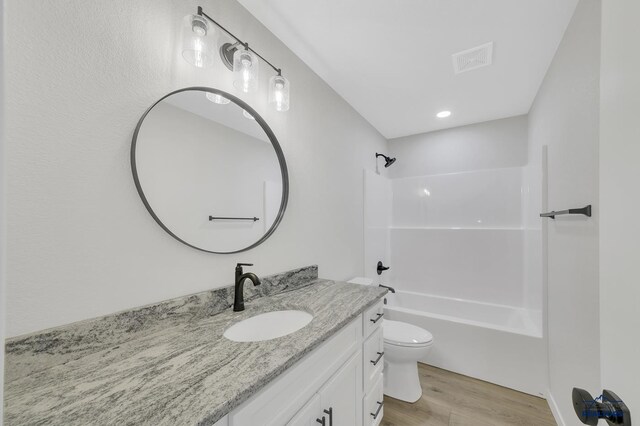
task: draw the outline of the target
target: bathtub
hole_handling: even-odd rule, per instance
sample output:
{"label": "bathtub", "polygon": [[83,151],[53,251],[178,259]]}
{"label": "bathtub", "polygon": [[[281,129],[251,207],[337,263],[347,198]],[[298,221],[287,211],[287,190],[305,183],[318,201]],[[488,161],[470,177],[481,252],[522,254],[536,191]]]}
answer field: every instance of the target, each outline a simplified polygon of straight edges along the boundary
{"label": "bathtub", "polygon": [[521,308],[438,296],[398,290],[395,294],[388,294],[385,309],[385,318],[407,322],[427,329],[434,337],[434,344],[431,351],[421,362],[541,397],[547,387],[546,351],[542,333],[542,316],[540,312]]}

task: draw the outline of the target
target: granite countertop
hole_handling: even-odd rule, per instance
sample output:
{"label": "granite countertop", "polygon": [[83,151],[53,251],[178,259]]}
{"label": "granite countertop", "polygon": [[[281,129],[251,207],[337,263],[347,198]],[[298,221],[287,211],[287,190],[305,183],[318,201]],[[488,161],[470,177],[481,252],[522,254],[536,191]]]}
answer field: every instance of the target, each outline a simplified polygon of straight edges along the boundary
{"label": "granite countertop", "polygon": [[[5,384],[5,424],[10,425],[86,425],[137,424],[169,425],[184,424],[211,425],[242,403],[381,298],[387,291],[381,288],[317,279],[317,268],[310,267],[285,274],[262,280],[268,294],[256,294],[248,297],[245,312],[235,313],[228,308],[231,292],[229,288],[194,295],[114,315],[11,339],[6,343]],[[289,335],[262,342],[236,343],[221,336],[231,324],[260,313],[286,309],[300,309],[313,314],[314,318],[307,326]]]}

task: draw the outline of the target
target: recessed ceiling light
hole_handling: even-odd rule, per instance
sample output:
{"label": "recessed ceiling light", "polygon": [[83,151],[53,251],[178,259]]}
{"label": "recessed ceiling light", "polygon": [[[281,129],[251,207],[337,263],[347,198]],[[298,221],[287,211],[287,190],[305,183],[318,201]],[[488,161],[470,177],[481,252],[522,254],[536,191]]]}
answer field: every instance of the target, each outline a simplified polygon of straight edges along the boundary
{"label": "recessed ceiling light", "polygon": [[446,110],[444,111],[438,112],[436,116],[439,118],[446,118],[450,116],[451,115],[451,111]]}

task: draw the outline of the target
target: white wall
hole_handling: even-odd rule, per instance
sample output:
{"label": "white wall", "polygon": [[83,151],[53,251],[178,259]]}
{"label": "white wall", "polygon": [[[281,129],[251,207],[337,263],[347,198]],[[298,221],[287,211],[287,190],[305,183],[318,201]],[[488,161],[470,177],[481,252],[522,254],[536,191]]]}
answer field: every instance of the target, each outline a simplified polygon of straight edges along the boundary
{"label": "white wall", "polygon": [[[6,228],[5,223],[5,196],[6,192],[5,183],[5,136],[4,103],[0,101],[0,342],[4,342],[5,334],[6,307],[5,298],[5,278],[6,274],[5,261]],[[4,31],[5,27],[4,18],[4,2],[0,0],[0,99],[4,99],[4,53],[5,49],[4,40]],[[3,395],[4,383],[4,350],[0,350],[0,401],[4,401]],[[3,422],[3,404],[0,404],[0,426]]]}
{"label": "white wall", "polygon": [[640,145],[638,141],[640,133],[640,82],[638,78],[639,56],[628,52],[637,52],[640,35],[637,19],[640,14],[640,4],[635,0],[602,1],[601,89],[600,132],[600,176],[601,206],[600,235],[600,318],[602,386],[617,393],[629,407],[636,422],[640,411],[640,389],[638,385],[640,374],[640,342],[637,335],[640,325],[640,286],[638,282],[638,254],[640,250],[640,222],[637,215],[640,210],[640,198],[638,190],[640,179]]}
{"label": "white wall", "polygon": [[[7,5],[7,109],[8,251],[7,266],[8,332],[11,336],[232,283],[235,262],[255,262],[252,270],[261,275],[317,263],[323,277],[344,279],[363,274],[363,168],[375,169],[374,153],[388,150],[385,139],[234,0],[197,1],[140,0],[44,2],[33,0],[11,0]],[[270,74],[263,65],[260,93],[242,97],[267,119],[280,141],[288,163],[291,183],[289,207],[279,228],[271,238],[254,250],[236,255],[213,255],[189,249],[166,234],[151,218],[137,195],[130,172],[129,153],[132,132],[143,111],[160,97],[177,88],[196,85],[216,87],[234,93],[231,74],[218,60],[214,69],[198,70],[182,60],[175,44],[177,28],[186,14],[195,12],[198,4],[280,67],[292,83],[291,111],[282,115],[268,108],[265,88]]]}
{"label": "white wall", "polygon": [[390,140],[389,147],[390,155],[397,158],[396,163],[388,169],[390,178],[395,178],[459,172],[510,167],[524,166],[527,162],[527,116],[519,116],[509,118],[438,131],[399,138]]}
{"label": "white wall", "polygon": [[595,0],[581,0],[531,109],[529,116],[529,134],[533,159],[542,159],[542,145],[548,145],[548,208],[558,210],[592,204],[594,208],[594,218],[564,217],[548,222],[548,349],[550,382],[550,402],[560,424],[577,424],[571,401],[571,390],[575,386],[598,392],[600,384],[598,294],[598,161],[600,2]]}

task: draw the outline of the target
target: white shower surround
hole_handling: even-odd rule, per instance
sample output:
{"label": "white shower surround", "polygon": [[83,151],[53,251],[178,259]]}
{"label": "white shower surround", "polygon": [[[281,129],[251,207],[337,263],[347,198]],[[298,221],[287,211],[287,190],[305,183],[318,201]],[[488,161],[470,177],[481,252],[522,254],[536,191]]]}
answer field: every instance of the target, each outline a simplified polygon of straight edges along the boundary
{"label": "white shower surround", "polygon": [[[540,268],[539,259],[531,254],[539,241],[540,229],[536,229],[522,212],[532,209],[531,197],[538,195],[537,180],[523,167],[500,168],[401,178],[390,180],[369,172],[365,172],[365,269],[367,276],[381,283],[394,286],[399,293],[389,296],[388,318],[412,323],[428,330],[435,336],[434,350],[421,361],[433,365],[536,395],[543,395],[546,389],[545,341],[543,337],[542,306],[543,283],[531,272]],[[379,277],[372,266],[378,259],[390,265],[392,270]]]}
{"label": "white shower surround", "polygon": [[542,330],[542,281],[535,287],[527,275],[533,269],[530,244],[536,231],[527,228],[523,212],[531,209],[531,179],[522,166],[432,175],[392,180],[392,211],[389,235],[390,264],[394,266],[391,283],[400,291],[390,297],[387,309],[390,318],[409,322],[427,329],[434,335],[435,347],[421,361],[432,365],[475,377],[535,395],[543,395],[546,388],[545,348]]}
{"label": "white shower surround", "polygon": [[525,272],[525,253],[530,235],[525,230],[523,212],[528,193],[523,167],[503,168],[421,176],[391,180],[392,208],[389,230],[390,264],[394,266],[388,278],[404,290],[513,306],[541,310],[542,285],[531,286]]}
{"label": "white shower surround", "polygon": [[464,229],[392,228],[390,232],[390,264],[393,270],[390,278],[396,286],[406,291],[432,294],[440,296],[520,307],[524,307],[523,262],[523,229]]}

